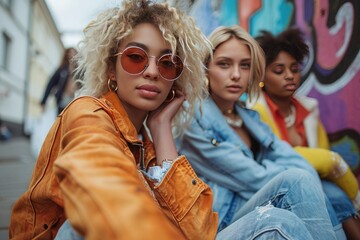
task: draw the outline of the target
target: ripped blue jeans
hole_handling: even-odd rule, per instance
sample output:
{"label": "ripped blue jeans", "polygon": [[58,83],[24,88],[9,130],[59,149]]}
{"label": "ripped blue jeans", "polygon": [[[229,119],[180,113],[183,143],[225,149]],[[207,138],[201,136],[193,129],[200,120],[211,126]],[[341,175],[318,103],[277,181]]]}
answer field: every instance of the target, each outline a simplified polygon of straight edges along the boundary
{"label": "ripped blue jeans", "polygon": [[[226,198],[231,197],[221,186],[210,183],[210,187],[213,189],[215,200],[213,207],[215,211],[219,211],[219,233],[217,239],[266,239],[273,236],[274,237],[269,239],[346,239],[344,232],[341,225],[336,219],[335,213],[331,206],[325,197],[319,182],[315,180],[313,176],[304,170],[298,169],[290,169],[278,175],[257,192],[248,200],[241,199],[235,192],[230,204],[226,206],[220,203]],[[330,215],[336,222],[330,220]],[[305,236],[301,234],[309,234],[309,236]]]}
{"label": "ripped blue jeans", "polygon": [[[286,210],[274,207],[271,204],[263,207],[259,207],[241,218],[222,231],[218,233],[216,240],[234,240],[238,239],[240,240],[255,239],[260,240],[277,239],[305,240],[303,239],[309,240],[313,239],[306,227],[303,221],[291,212]],[[55,240],[83,240],[84,238],[74,230],[68,220],[66,220],[59,230]]]}
{"label": "ripped blue jeans", "polygon": [[[321,187],[311,174],[303,170],[297,169],[293,169],[282,172],[260,190],[249,200],[243,205],[238,204],[239,202],[233,201],[233,205],[227,213],[220,216],[219,231],[216,240],[229,239],[297,239],[301,240],[306,239],[346,239],[340,224],[338,229],[334,229],[329,217],[325,202],[325,198]],[[70,239],[75,239],[79,240],[84,238],[76,233],[67,220],[60,229],[55,239],[57,240]]]}

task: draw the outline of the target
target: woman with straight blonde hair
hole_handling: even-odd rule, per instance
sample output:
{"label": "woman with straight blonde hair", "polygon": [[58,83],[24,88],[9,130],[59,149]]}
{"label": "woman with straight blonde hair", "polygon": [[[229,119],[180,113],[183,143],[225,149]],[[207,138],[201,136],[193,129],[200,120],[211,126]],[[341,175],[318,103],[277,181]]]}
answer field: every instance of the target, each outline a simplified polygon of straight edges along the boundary
{"label": "woman with straight blonde hair", "polygon": [[[260,121],[258,114],[254,111],[246,108],[244,103],[240,100],[242,95],[246,93],[248,97],[255,100],[260,92],[265,71],[265,58],[262,50],[256,41],[243,29],[239,26],[217,27],[208,38],[213,45],[213,56],[209,54],[206,64],[206,72],[208,84],[209,97],[196,103],[194,117],[188,127],[183,134],[176,138],[177,147],[180,153],[186,155],[195,172],[213,189],[214,199],[213,208],[219,215],[219,235],[224,236],[224,231],[237,221],[256,208],[262,215],[257,220],[262,220],[264,215],[271,216],[267,209],[278,209],[278,218],[288,214],[297,217],[304,225],[310,236],[302,239],[335,239],[335,230],[337,239],[344,239],[344,233],[339,222],[330,222],[329,215],[334,219],[334,213],[332,208],[327,209],[327,200],[321,188],[320,180],[314,168],[285,142],[278,139],[264,123]],[[292,239],[289,233],[281,229],[271,239]],[[274,230],[274,226],[283,221],[266,219],[273,224],[267,228]],[[252,229],[254,239],[261,234],[261,229]],[[296,226],[290,232],[299,237]],[[224,239],[233,239],[228,236]]]}

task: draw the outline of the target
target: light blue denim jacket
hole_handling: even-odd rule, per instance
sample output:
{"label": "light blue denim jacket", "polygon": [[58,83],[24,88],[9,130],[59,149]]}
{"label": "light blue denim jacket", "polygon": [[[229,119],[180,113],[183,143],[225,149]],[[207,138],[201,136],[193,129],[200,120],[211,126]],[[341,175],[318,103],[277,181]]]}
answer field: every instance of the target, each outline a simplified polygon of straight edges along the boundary
{"label": "light blue denim jacket", "polygon": [[258,151],[254,154],[231,127],[227,123],[222,113],[212,99],[208,98],[202,103],[202,112],[201,114],[198,102],[194,118],[184,134],[176,139],[176,143],[179,153],[185,155],[198,175],[212,188],[214,195],[214,203],[213,208],[219,215],[220,230],[222,229],[221,224],[227,224],[231,222],[236,210],[243,205],[261,188],[278,174],[286,169],[293,168],[299,168],[304,169],[312,173],[320,181],[316,172],[310,164],[298,154],[293,149],[289,144],[277,138],[266,124],[261,122],[258,113],[252,110],[242,107],[240,103],[236,105],[236,110],[243,120],[243,123],[249,131],[252,136],[258,143],[259,147]]}

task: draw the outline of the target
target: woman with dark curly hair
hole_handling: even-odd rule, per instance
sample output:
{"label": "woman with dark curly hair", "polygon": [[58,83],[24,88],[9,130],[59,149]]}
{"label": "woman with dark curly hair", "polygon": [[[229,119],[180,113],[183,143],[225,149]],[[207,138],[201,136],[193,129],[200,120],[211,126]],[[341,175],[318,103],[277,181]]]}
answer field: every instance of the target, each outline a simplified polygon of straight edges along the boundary
{"label": "woman with dark curly hair", "polygon": [[[359,219],[354,218],[356,211],[360,209],[360,195],[358,183],[356,178],[347,164],[339,154],[330,150],[328,137],[319,116],[319,112],[318,103],[316,99],[304,96],[299,96],[295,94],[301,83],[301,65],[304,59],[309,53],[309,49],[303,38],[302,32],[296,28],[291,28],[276,36],[273,35],[269,32],[263,31],[256,39],[264,51],[266,59],[266,66],[263,91],[254,108],[259,112],[262,120],[268,124],[276,135],[283,140],[287,141],[299,153],[313,165],[322,179],[325,192],[337,213],[339,221],[343,223],[343,227],[348,239],[360,239],[360,223]],[[336,183],[342,190],[336,186],[330,182]]]}

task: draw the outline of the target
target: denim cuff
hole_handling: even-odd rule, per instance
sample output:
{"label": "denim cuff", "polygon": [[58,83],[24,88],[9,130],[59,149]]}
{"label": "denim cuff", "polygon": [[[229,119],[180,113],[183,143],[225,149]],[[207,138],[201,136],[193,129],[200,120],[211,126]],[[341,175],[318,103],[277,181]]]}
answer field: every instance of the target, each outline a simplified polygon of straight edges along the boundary
{"label": "denim cuff", "polygon": [[145,171],[143,171],[144,175],[145,175],[150,179],[156,183],[160,183],[165,175],[172,165],[173,161],[171,160],[167,160],[167,159],[162,162],[162,166],[153,166],[149,168],[147,172]]}

